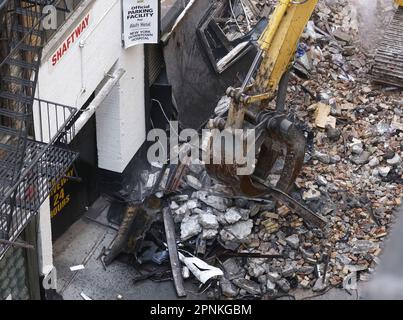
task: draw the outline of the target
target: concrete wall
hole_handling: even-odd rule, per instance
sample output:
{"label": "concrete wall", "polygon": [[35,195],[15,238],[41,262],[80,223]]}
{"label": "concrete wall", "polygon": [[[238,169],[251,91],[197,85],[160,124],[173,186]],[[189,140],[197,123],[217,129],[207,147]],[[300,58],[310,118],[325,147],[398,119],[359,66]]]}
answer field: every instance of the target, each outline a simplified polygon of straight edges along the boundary
{"label": "concrete wall", "polygon": [[136,152],[138,151],[145,139],[145,132],[144,77],[144,50],[143,46],[137,46],[126,50],[114,67],[124,69],[125,73],[118,83],[112,90],[110,94],[99,107],[96,112],[97,136],[98,146],[98,160],[99,168],[105,169],[110,171],[122,173]]}

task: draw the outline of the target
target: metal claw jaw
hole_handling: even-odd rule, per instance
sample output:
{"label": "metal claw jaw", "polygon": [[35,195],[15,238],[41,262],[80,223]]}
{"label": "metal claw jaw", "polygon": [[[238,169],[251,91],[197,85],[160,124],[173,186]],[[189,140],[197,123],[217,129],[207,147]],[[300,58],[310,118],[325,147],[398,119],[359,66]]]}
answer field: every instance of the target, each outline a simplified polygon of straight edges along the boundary
{"label": "metal claw jaw", "polygon": [[[256,160],[253,173],[250,175],[239,175],[238,170],[240,166],[236,163],[232,164],[227,164],[223,162],[214,164],[213,160],[213,156],[218,154],[224,156],[224,150],[215,148],[211,140],[209,145],[210,155],[210,164],[206,164],[206,169],[209,175],[232,189],[234,194],[246,196],[252,198],[259,198],[271,195],[276,201],[280,201],[303,219],[309,226],[313,226],[322,229],[326,227],[327,223],[326,219],[320,215],[313,212],[308,208],[294,199],[289,195],[294,183],[302,168],[304,161],[306,144],[306,140],[303,132],[284,116],[274,113],[253,117],[256,121],[255,128],[256,132],[255,137],[255,152]],[[280,157],[284,157],[284,165],[276,186],[272,186],[266,183],[268,177],[277,161]]]}
{"label": "metal claw jaw", "polygon": [[[275,113],[271,113],[263,116],[255,116],[253,120],[257,121],[254,125],[255,133],[255,145],[254,143],[256,161],[254,171],[252,175],[262,180],[266,180],[271,172],[277,160],[284,156],[284,166],[278,182],[276,188],[284,192],[288,193],[291,189],[296,179],[302,168],[305,154],[306,140],[302,132],[290,121],[283,115],[279,115]],[[224,150],[217,149],[210,140],[210,164],[206,165],[206,169],[210,176],[227,185],[233,189],[236,194],[240,193],[247,196],[254,196],[253,192],[249,192],[249,189],[243,187],[241,176],[238,174],[240,165],[236,163],[230,164],[224,163]],[[218,164],[213,162],[213,155],[221,154],[222,162]]]}

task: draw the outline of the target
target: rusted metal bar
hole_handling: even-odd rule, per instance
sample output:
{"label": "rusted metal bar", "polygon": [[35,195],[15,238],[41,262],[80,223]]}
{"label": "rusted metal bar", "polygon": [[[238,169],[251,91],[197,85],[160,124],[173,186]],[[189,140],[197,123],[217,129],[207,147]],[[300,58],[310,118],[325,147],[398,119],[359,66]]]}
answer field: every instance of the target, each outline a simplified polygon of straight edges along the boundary
{"label": "rusted metal bar", "polygon": [[178,297],[184,297],[187,295],[184,287],[183,280],[181,272],[181,267],[178,254],[176,243],[175,228],[173,218],[169,208],[165,208],[163,211],[163,217],[166,236],[167,240],[167,244],[168,248],[174,283],[177,293]]}
{"label": "rusted metal bar", "polygon": [[315,213],[291,197],[286,193],[278,189],[268,185],[258,178],[254,177],[254,180],[258,182],[263,188],[260,188],[252,183],[250,177],[244,177],[242,182],[245,188],[249,189],[251,193],[255,193],[255,196],[260,197],[266,195],[270,195],[276,200],[280,201],[290,209],[296,214],[312,225],[319,228],[325,228],[327,224],[327,220],[319,214]]}
{"label": "rusted metal bar", "polygon": [[34,246],[26,243],[10,241],[2,239],[0,239],[0,244],[9,245],[17,247],[25,248],[26,249],[34,250],[35,248]]}

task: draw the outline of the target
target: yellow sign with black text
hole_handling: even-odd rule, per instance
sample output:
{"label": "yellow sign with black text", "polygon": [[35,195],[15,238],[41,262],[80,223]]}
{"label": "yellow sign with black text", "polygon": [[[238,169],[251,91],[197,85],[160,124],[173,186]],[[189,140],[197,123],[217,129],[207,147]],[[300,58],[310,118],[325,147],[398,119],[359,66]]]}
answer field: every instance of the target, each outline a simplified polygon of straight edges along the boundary
{"label": "yellow sign with black text", "polygon": [[52,184],[52,188],[50,194],[50,200],[51,218],[55,217],[70,203],[71,199],[71,195],[66,189],[66,185],[69,181],[68,177],[74,177],[74,169],[70,168],[67,172],[64,178],[61,179],[58,183],[54,182]]}

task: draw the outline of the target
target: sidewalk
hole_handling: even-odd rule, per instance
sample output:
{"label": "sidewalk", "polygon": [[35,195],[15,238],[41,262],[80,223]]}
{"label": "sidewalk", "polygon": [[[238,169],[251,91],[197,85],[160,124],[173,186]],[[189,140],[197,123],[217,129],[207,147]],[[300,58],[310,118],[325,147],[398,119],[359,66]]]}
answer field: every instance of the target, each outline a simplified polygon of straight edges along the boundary
{"label": "sidewalk", "polygon": [[[58,282],[58,292],[67,300],[83,300],[82,293],[94,300],[116,300],[120,294],[125,300],[161,300],[178,299],[172,281],[156,283],[149,280],[133,285],[132,280],[137,274],[134,268],[126,264],[116,261],[109,266],[105,272],[101,262],[97,259],[103,248],[109,246],[117,231],[89,220],[84,217],[78,221],[60,238],[54,243],[54,263],[57,270]],[[102,223],[107,223],[106,216],[108,207],[101,208],[104,205],[98,203],[86,214]],[[72,273],[70,267],[83,264],[86,268]],[[187,299],[197,299],[198,296],[189,293]],[[196,289],[190,282],[187,289],[195,291]]]}

